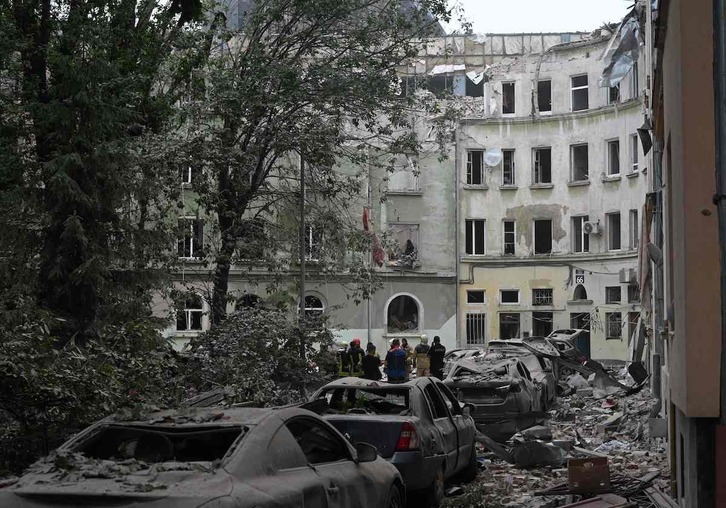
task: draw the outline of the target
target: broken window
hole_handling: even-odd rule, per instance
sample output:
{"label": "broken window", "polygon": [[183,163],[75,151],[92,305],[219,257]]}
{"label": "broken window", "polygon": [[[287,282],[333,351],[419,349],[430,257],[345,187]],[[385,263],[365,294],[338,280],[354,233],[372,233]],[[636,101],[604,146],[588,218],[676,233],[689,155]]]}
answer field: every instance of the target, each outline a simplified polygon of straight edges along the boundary
{"label": "broken window", "polygon": [[607,142],[608,158],[608,175],[620,175],[620,153],[619,140],[613,140]]}
{"label": "broken window", "polygon": [[640,301],[640,288],[638,284],[629,284],[627,289],[628,293],[628,303],[636,303]]}
{"label": "broken window", "polygon": [[631,93],[631,99],[636,99],[639,94],[639,84],[638,67],[638,63],[636,60],[633,65],[629,74],[629,81]]}
{"label": "broken window", "polygon": [[553,289],[549,288],[545,288],[541,289],[532,289],[532,306],[549,306],[553,305]]}
{"label": "broken window", "polygon": [[588,144],[580,144],[570,146],[571,158],[571,167],[572,181],[583,181],[588,180],[589,176]]}
{"label": "broken window", "polygon": [[94,433],[74,446],[73,451],[81,453],[88,459],[125,461],[133,459],[149,464],[164,462],[202,462],[209,463],[210,471],[212,462],[221,461],[244,430],[238,426],[197,426],[185,425],[169,426],[147,425],[126,425],[115,423],[100,428]]}
{"label": "broken window", "polygon": [[540,113],[549,113],[552,111],[551,90],[551,80],[542,80],[538,82],[537,88],[538,96],[537,98],[538,102],[538,108]]}
{"label": "broken window", "polygon": [[573,300],[588,300],[588,297],[587,292],[584,286],[580,284],[575,287],[575,289],[573,295]]}
{"label": "broken window", "polygon": [[572,111],[578,111],[587,110],[589,107],[589,100],[588,75],[572,76],[571,79],[572,107]]}
{"label": "broken window", "polygon": [[485,313],[473,313],[466,313],[466,343],[469,345],[478,345],[485,344],[486,330],[486,317]]}
{"label": "broken window", "polygon": [[620,312],[610,312],[606,314],[606,339],[622,339],[622,317]]}
{"label": "broken window", "polygon": [[325,308],[323,303],[321,299],[314,295],[305,295],[305,306],[304,308],[306,316],[319,316],[324,313]]}
{"label": "broken window", "polygon": [[619,84],[614,86],[609,87],[608,94],[608,104],[614,104],[620,102],[620,88]]}
{"label": "broken window", "polygon": [[330,429],[319,422],[310,418],[300,417],[288,421],[286,425],[305,455],[308,464],[313,465],[330,463],[347,460],[352,460],[343,441]]}
{"label": "broken window", "polygon": [[485,304],[485,291],[481,290],[468,290],[467,293],[467,304]]}
{"label": "broken window", "polygon": [[608,250],[620,250],[622,246],[621,243],[621,220],[619,211],[614,213],[607,214],[608,236]]}
{"label": "broken window", "polygon": [[585,231],[584,224],[589,221],[589,216],[578,216],[572,218],[572,244],[573,252],[580,253],[585,252],[589,252],[589,236]]}
{"label": "broken window", "polygon": [[532,335],[538,337],[547,337],[553,330],[553,312],[532,312]]}
{"label": "broken window", "polygon": [[534,220],[534,254],[552,254],[552,221],[548,219],[544,220]]}
{"label": "broken window", "polygon": [[427,89],[431,92],[438,96],[444,96],[447,92],[450,93],[453,89],[453,76],[444,74],[440,75],[430,76],[427,79]]}
{"label": "broken window", "polygon": [[467,152],[467,178],[466,183],[469,185],[482,185],[485,183],[484,174],[484,165],[483,161],[484,151],[480,150],[471,150]]}
{"label": "broken window", "polygon": [[534,171],[533,180],[535,184],[548,184],[552,182],[551,173],[551,150],[550,146],[545,148],[537,148],[533,149],[533,153]]}
{"label": "broken window", "polygon": [[241,227],[242,233],[241,238],[238,244],[238,255],[241,260],[258,260],[264,258],[264,253],[266,241],[264,222],[259,219],[248,219],[243,221]]}
{"label": "broken window", "polygon": [[465,85],[465,92],[466,96],[471,97],[484,97],[484,80],[483,73],[475,73],[473,80],[468,73],[467,75]]}
{"label": "broken window", "polygon": [[419,310],[417,302],[411,297],[407,295],[401,295],[394,298],[389,304],[387,312],[388,323],[387,328],[389,333],[397,333],[404,332],[413,333],[419,331]]}
{"label": "broken window", "polygon": [[502,150],[502,185],[509,185],[511,186],[516,185],[515,173],[514,150]]}
{"label": "broken window", "polygon": [[317,227],[310,224],[305,224],[305,256],[307,261],[315,261],[320,260],[322,248],[322,231]]}
{"label": "broken window", "polygon": [[638,144],[639,146],[638,139],[638,134],[634,134],[629,137],[630,143],[630,150],[631,172],[637,172],[639,168],[639,160],[638,149],[639,151]]}
{"label": "broken window", "polygon": [[392,173],[388,178],[388,190],[393,192],[400,191],[404,192],[409,191],[419,191],[419,176],[420,172],[418,166],[416,158],[408,154],[403,155],[398,155],[393,161]]}
{"label": "broken window", "polygon": [[520,313],[500,313],[499,316],[500,340],[507,340],[517,338],[520,336]]}
{"label": "broken window", "polygon": [[519,289],[501,289],[500,292],[500,304],[519,304]]}
{"label": "broken window", "polygon": [[630,312],[627,314],[628,318],[628,338],[632,338],[636,331],[639,318],[640,318],[640,312]]}
{"label": "broken window", "polygon": [[502,114],[515,114],[515,82],[510,82],[508,83],[502,83]]}
{"label": "broken window", "polygon": [[503,223],[503,232],[504,255],[515,255],[516,233],[516,226],[515,221],[509,220],[505,220]]}
{"label": "broken window", "polygon": [[355,407],[361,407],[378,414],[399,415],[410,408],[410,389],[404,388],[373,387],[365,388],[347,387],[349,388],[324,388],[318,397],[325,400],[331,409],[344,412]]}
{"label": "broken window", "polygon": [[182,309],[177,310],[176,323],[176,331],[202,331],[202,320],[204,312],[203,306],[203,302],[200,296],[196,295],[188,295],[186,299],[184,300]]}
{"label": "broken window", "polygon": [[466,231],[466,236],[465,240],[466,244],[466,255],[486,255],[485,228],[485,220],[481,219],[468,219],[465,221]]}
{"label": "broken window", "polygon": [[203,249],[204,240],[203,233],[203,220],[196,218],[182,218],[178,220],[178,226],[180,234],[178,241],[178,257],[183,258],[199,258],[204,256]]}
{"label": "broken window", "polygon": [[631,249],[637,249],[639,245],[639,236],[638,209],[633,209],[629,211],[629,245]]}
{"label": "broken window", "polygon": [[606,303],[610,304],[621,303],[621,290],[620,286],[616,286],[612,287],[606,287]]}
{"label": "broken window", "polygon": [[388,251],[389,265],[402,267],[413,268],[418,258],[419,238],[419,224],[389,224],[389,233],[391,238],[392,244]]}

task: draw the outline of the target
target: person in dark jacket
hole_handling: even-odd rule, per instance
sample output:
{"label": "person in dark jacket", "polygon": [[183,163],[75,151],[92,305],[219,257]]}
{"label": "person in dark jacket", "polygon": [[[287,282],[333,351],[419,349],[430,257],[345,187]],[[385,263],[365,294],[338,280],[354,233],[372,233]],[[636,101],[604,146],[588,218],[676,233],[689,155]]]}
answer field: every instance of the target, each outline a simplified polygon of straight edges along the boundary
{"label": "person in dark jacket", "polygon": [[363,372],[362,367],[362,361],[365,355],[364,350],[360,347],[360,338],[356,338],[351,341],[347,352],[350,360],[351,370],[350,375],[357,377],[361,376]]}
{"label": "person in dark jacket", "polygon": [[406,381],[407,375],[406,352],[400,348],[400,343],[399,339],[392,339],[391,348],[386,355],[385,364],[385,371],[388,377],[388,382],[393,383],[401,383]]}
{"label": "person in dark jacket", "polygon": [[372,343],[368,343],[366,350],[366,354],[362,360],[363,378],[373,380],[379,380],[382,378],[382,374],[380,370],[381,362],[380,358],[376,351],[375,347]]}
{"label": "person in dark jacket", "polygon": [[446,349],[440,342],[440,337],[436,335],[433,339],[433,345],[429,348],[428,355],[430,358],[430,370],[432,375],[443,380],[444,357],[446,353]]}

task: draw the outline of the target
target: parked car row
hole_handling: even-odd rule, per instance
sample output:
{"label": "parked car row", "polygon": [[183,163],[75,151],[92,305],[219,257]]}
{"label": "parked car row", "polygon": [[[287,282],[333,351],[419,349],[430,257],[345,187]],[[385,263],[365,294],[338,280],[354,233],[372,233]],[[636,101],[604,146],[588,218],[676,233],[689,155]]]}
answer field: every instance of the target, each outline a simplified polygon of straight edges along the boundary
{"label": "parked car row", "polygon": [[581,363],[585,359],[576,347],[574,341],[584,331],[580,330],[557,330],[547,337],[528,337],[523,339],[490,341],[485,349],[457,350],[449,356],[445,370],[447,374],[444,383],[455,395],[460,402],[473,405],[472,417],[480,430],[494,439],[504,441],[516,432],[535,424],[546,416],[545,412],[556,399],[561,380],[575,372],[588,370]]}
{"label": "parked car row", "polygon": [[133,416],[118,414],[95,423],[31,466],[17,482],[0,489],[0,507],[96,506],[197,507],[278,508],[309,507],[332,508],[404,507],[409,496],[420,501],[417,506],[438,507],[444,496],[444,481],[456,476],[469,480],[476,476],[475,424],[469,415],[470,407],[462,405],[439,379],[423,378],[399,385],[347,377],[324,386],[305,404],[297,407],[269,408],[188,407]]}

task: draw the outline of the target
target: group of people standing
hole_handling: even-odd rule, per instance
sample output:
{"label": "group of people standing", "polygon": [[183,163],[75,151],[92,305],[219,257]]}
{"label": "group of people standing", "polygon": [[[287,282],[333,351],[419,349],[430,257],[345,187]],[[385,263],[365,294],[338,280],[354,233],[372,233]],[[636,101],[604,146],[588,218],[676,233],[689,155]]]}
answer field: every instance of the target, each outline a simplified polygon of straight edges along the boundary
{"label": "group of people standing", "polygon": [[373,343],[368,343],[365,352],[361,347],[359,338],[353,339],[348,347],[339,351],[340,361],[340,375],[360,377],[373,380],[382,380],[381,365],[390,383],[401,383],[409,380],[415,368],[416,377],[434,376],[443,380],[444,357],[447,349],[441,344],[439,335],[433,338],[433,345],[428,346],[428,338],[424,335],[421,339],[420,344],[413,348],[408,344],[407,339],[392,339],[390,347],[382,363]]}

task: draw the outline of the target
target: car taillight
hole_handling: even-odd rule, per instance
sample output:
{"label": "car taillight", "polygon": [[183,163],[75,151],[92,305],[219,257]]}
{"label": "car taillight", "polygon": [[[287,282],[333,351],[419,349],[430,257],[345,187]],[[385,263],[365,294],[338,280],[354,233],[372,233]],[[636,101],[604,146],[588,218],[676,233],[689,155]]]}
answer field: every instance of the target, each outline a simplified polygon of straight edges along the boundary
{"label": "car taillight", "polygon": [[417,450],[419,447],[419,437],[415,427],[411,422],[406,421],[402,425],[400,434],[396,446],[396,451],[408,451]]}

